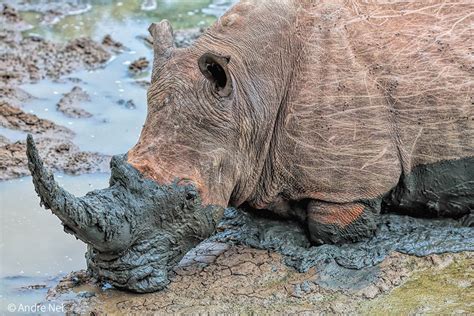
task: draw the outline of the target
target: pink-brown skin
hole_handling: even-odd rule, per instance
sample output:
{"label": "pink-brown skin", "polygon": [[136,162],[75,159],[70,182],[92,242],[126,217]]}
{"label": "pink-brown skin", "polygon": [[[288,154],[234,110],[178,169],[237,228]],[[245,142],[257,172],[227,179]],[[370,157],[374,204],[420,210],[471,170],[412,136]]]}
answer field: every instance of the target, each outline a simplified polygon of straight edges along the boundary
{"label": "pink-brown skin", "polygon": [[[216,22],[193,46],[185,49],[169,49],[165,52],[156,47],[153,80],[148,92],[148,115],[138,143],[128,152],[128,161],[144,174],[162,184],[177,180],[194,182],[206,204],[239,206],[245,202],[255,209],[269,209],[281,215],[291,214],[290,201],[310,200],[302,219],[345,227],[358,218],[365,209],[357,201],[377,198],[396,186],[402,173],[407,175],[417,165],[474,156],[473,75],[474,1],[429,1],[370,4],[359,1],[267,1],[241,1]],[[230,94],[222,96],[200,70],[198,60],[203,54],[209,53],[230,58],[229,64],[221,63],[230,77]],[[153,39],[158,42],[168,35],[159,26]]]}

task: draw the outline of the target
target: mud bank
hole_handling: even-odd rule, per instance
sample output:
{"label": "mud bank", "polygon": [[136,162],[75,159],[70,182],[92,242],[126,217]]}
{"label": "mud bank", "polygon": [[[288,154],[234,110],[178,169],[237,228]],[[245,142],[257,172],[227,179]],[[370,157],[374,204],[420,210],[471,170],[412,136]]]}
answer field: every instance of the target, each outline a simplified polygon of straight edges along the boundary
{"label": "mud bank", "polygon": [[0,16],[0,25],[2,26],[0,48],[0,64],[1,68],[0,79],[0,83],[12,85],[28,82],[32,82],[47,78],[58,78],[63,75],[68,74],[75,70],[82,68],[92,69],[102,65],[111,58],[111,54],[106,48],[106,46],[94,41],[89,38],[79,38],[71,40],[64,44],[51,42],[41,37],[32,35],[24,37],[20,31],[25,29],[26,22],[22,20],[18,12],[10,6],[4,4]]}
{"label": "mud bank", "polygon": [[[73,142],[74,132],[67,128],[49,120],[40,118],[34,114],[26,112],[22,109],[22,105],[33,97],[18,87],[20,84],[36,82],[48,78],[57,80],[61,77],[79,69],[95,69],[104,65],[112,56],[110,47],[113,42],[111,38],[105,41],[107,45],[96,42],[89,38],[78,38],[63,44],[51,42],[36,36],[24,36],[21,32],[29,27],[16,10],[3,3],[0,17],[1,37],[0,48],[0,133],[1,137],[0,148],[0,180],[23,176],[28,174],[25,151],[26,147],[25,141],[16,141],[10,138],[25,138],[27,133],[41,135],[38,145],[40,152],[47,158],[46,163],[54,170],[72,174],[77,174],[87,172],[106,172],[110,156],[97,153],[81,151]],[[90,117],[90,113],[80,108],[79,103],[87,101],[88,97],[80,87],[75,87],[71,92],[65,95],[57,105],[58,110],[70,117]]]}
{"label": "mud bank", "polygon": [[[40,152],[46,157],[45,163],[57,172],[61,172],[74,175],[87,173],[104,172],[108,172],[110,157],[102,154],[81,151],[72,141],[44,136],[38,139],[37,145]],[[25,176],[30,174],[27,166],[26,147],[26,141],[18,141],[11,144],[7,139],[5,144],[0,145],[0,180],[5,180]]]}

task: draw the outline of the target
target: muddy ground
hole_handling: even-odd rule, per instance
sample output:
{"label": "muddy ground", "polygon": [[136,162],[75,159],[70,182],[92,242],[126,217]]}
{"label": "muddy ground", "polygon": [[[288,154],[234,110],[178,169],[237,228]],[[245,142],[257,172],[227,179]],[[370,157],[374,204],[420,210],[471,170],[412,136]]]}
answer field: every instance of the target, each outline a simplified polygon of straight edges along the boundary
{"label": "muddy ground", "polygon": [[[354,312],[366,314],[406,313],[457,314],[474,314],[474,252],[464,252],[418,257],[393,251],[368,274],[354,272],[352,280],[326,280],[328,272],[314,267],[302,273],[284,263],[284,256],[274,251],[258,249],[230,242],[206,241],[186,256],[175,270],[173,281],[164,292],[138,295],[110,289],[107,284],[98,284],[83,271],[71,273],[49,292],[47,300],[65,302],[68,310],[77,313],[93,312],[97,314],[109,313],[168,312],[197,313],[203,312],[262,313],[278,312],[311,314],[317,312],[329,314],[344,314]],[[66,127],[38,117],[22,110],[21,104],[33,97],[17,87],[24,83],[33,83],[43,79],[64,80],[64,76],[78,70],[104,67],[110,58],[127,48],[117,40],[107,35],[100,43],[89,38],[77,38],[61,45],[35,36],[25,37],[21,32],[29,27],[13,8],[3,4],[0,20],[0,127],[34,134],[40,153],[48,167],[56,171],[74,174],[108,171],[109,156],[99,153],[81,151],[74,143],[74,133]],[[29,174],[26,167],[25,141],[12,142],[0,131],[0,180],[15,178]],[[90,98],[77,81],[74,88],[63,96],[55,108],[67,116],[86,119],[91,114],[80,107]],[[177,33],[177,46],[188,46],[203,30],[195,29]],[[137,61],[127,67],[133,76],[149,67],[150,62],[137,57]],[[332,286],[337,282],[341,284],[353,282],[357,287]],[[47,21],[61,17],[60,9],[58,14],[50,13]],[[137,84],[147,87],[147,80],[137,80]],[[143,41],[150,42],[150,37],[144,37]]]}
{"label": "muddy ground", "polygon": [[60,295],[74,290],[81,297],[72,301],[65,300],[68,310],[81,314],[92,311],[97,315],[119,313],[140,313],[147,312],[195,314],[200,313],[249,313],[342,314],[352,313],[365,314],[385,314],[389,313],[404,314],[426,313],[435,314],[468,314],[474,312],[474,298],[472,290],[474,273],[474,253],[433,255],[419,258],[394,252],[378,266],[379,272],[377,278],[359,289],[346,290],[329,288],[320,283],[317,269],[311,269],[305,273],[300,273],[282,263],[282,257],[278,253],[227,244],[207,242],[202,244],[184,258],[176,269],[173,281],[165,291],[151,294],[132,294],[114,290],[102,290],[89,279],[85,272],[76,272],[61,281],[57,288],[49,291],[49,299],[62,301]]}
{"label": "muddy ground", "polygon": [[[98,43],[88,38],[80,38],[72,40],[65,44],[57,44],[35,36],[24,37],[21,32],[29,27],[27,23],[23,21],[17,11],[4,3],[0,16],[0,82],[0,126],[12,130],[34,134],[38,142],[38,146],[49,167],[57,171],[73,174],[92,172],[107,171],[109,157],[101,154],[81,151],[72,141],[74,134],[70,129],[48,120],[42,119],[33,114],[24,112],[21,108],[21,104],[32,97],[18,87],[19,84],[36,82],[46,78],[58,80],[65,75],[82,68],[93,69],[104,65],[112,55],[108,45]],[[13,142],[0,133],[0,180],[4,180],[28,175],[26,154],[25,156],[26,141]],[[64,96],[65,100],[57,105],[58,110],[73,115],[85,115],[78,106],[77,98]],[[83,95],[82,99],[88,97]]]}

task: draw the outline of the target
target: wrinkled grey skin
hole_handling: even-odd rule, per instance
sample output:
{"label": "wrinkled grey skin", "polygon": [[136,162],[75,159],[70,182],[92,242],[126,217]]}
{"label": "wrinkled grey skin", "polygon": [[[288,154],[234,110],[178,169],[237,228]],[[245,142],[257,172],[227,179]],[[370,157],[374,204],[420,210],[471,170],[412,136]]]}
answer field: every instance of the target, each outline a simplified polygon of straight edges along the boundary
{"label": "wrinkled grey skin", "polygon": [[145,178],[135,169],[125,161],[124,156],[114,156],[111,162],[110,188],[92,191],[83,197],[78,198],[63,189],[56,183],[52,174],[45,169],[36,149],[32,136],[28,134],[27,143],[27,154],[34,185],[43,205],[54,213],[63,223],[65,230],[88,244],[87,261],[88,269],[98,280],[105,280],[118,288],[122,288],[138,292],[150,292],[163,289],[169,282],[168,273],[190,249],[213,233],[218,221],[222,216],[223,208],[211,206],[202,207],[200,198],[194,186],[190,185],[159,185],[155,182]]}

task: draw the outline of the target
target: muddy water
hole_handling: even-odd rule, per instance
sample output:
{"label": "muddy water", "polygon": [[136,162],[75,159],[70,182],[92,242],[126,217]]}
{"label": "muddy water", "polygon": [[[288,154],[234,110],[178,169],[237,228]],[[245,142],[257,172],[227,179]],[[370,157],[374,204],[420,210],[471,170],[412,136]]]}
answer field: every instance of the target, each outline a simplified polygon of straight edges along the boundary
{"label": "muddy water", "polygon": [[[60,42],[83,36],[89,36],[98,41],[108,34],[126,46],[125,51],[115,56],[101,69],[76,72],[57,81],[46,80],[20,87],[35,97],[21,105],[24,110],[67,127],[75,132],[74,142],[83,150],[113,155],[126,152],[137,140],[146,114],[146,92],[127,71],[128,65],[140,57],[152,58],[152,52],[138,36],[146,34],[149,23],[166,18],[171,21],[175,29],[210,25],[231,1],[189,0],[135,1],[70,1],[80,6],[64,17],[53,19],[37,12],[52,8],[61,11],[61,7],[53,7],[60,2],[50,1],[10,1],[25,9],[32,9],[21,14],[33,27],[25,33],[37,35]],[[0,256],[1,260],[0,281],[0,315],[8,312],[8,304],[19,304],[32,305],[45,301],[46,293],[62,276],[71,271],[85,268],[85,244],[64,233],[58,219],[39,206],[39,199],[36,195],[30,177],[0,182]],[[77,84],[90,95],[91,101],[81,103],[81,107],[92,114],[92,118],[69,118],[56,110],[56,105],[63,94],[69,92]],[[56,176],[60,183],[72,192],[79,195],[94,189],[105,187],[108,181],[108,173],[77,176]],[[1,128],[0,133],[13,141],[25,139],[26,135],[22,132]],[[150,72],[144,71],[139,79],[149,80]],[[124,106],[129,100],[135,105],[131,108]]]}
{"label": "muddy water", "polygon": [[[43,300],[49,287],[57,282],[58,278],[72,271],[85,268],[84,256],[85,250],[85,244],[77,240],[71,235],[65,234],[58,218],[40,207],[30,176],[24,178],[0,182],[1,197],[0,202],[0,220],[1,224],[0,245],[0,271],[1,285],[0,289],[1,301],[1,313],[5,312],[4,307],[11,303],[34,304]],[[108,174],[96,174],[92,175],[72,176],[57,175],[58,181],[74,194],[82,195],[91,190],[106,187],[108,182]]]}

